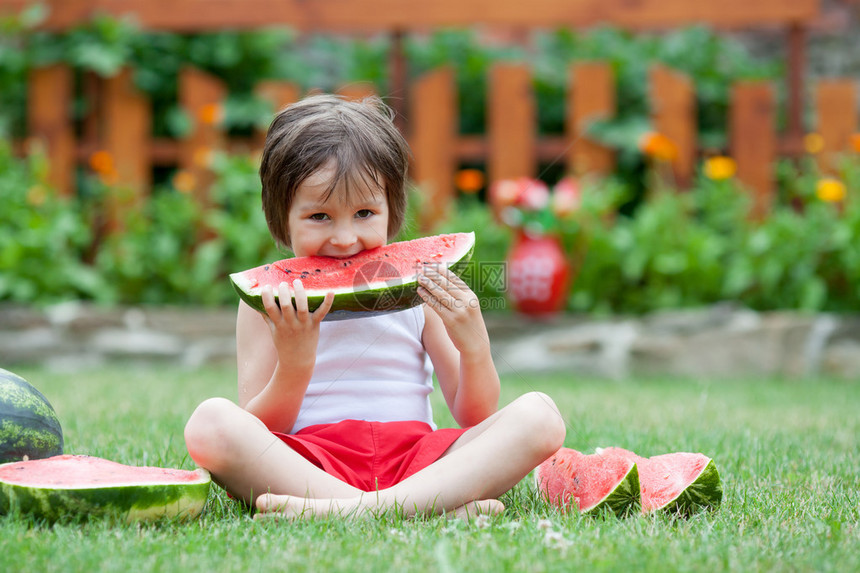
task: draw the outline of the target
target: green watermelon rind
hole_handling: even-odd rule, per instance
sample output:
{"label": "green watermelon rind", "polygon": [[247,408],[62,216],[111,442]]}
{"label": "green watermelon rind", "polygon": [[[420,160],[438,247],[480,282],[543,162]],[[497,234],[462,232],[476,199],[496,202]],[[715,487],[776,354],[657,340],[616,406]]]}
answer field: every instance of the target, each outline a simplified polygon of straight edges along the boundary
{"label": "green watermelon rind", "polygon": [[714,509],[721,504],[723,492],[718,470],[712,458],[708,460],[707,465],[692,483],[675,498],[662,506],[653,510],[678,515],[689,516],[703,509]]}
{"label": "green watermelon rind", "polygon": [[[415,279],[397,285],[374,289],[336,293],[331,309],[326,316],[326,320],[346,319],[400,311],[420,305],[423,301],[417,292],[418,284]],[[239,285],[236,279],[241,273],[230,274],[231,284],[243,301],[251,307],[262,313],[266,312],[262,302],[262,296],[249,293]],[[474,251],[474,239],[470,247],[459,260],[448,263],[448,269],[461,277],[467,268]],[[325,294],[316,295],[308,294],[308,307],[310,311],[316,310],[323,302]],[[279,297],[275,293],[275,300],[279,303]]]}
{"label": "green watermelon rind", "polygon": [[0,386],[4,395],[0,399],[0,464],[20,461],[26,456],[30,459],[46,458],[63,453],[63,437],[61,425],[56,413],[45,396],[40,391],[18,375],[0,368]]}
{"label": "green watermelon rind", "polygon": [[598,503],[591,508],[581,512],[584,515],[599,515],[603,513],[608,509],[614,514],[619,517],[624,517],[640,510],[640,486],[637,466],[634,462],[625,476],[614,489],[610,492]]}
{"label": "green watermelon rind", "polygon": [[[619,482],[606,496],[593,506],[584,510],[580,509],[574,501],[570,502],[571,506],[577,509],[582,515],[597,516],[609,511],[618,517],[624,517],[640,511],[641,503],[638,468],[636,464],[632,463],[626,474]],[[540,467],[537,467],[534,474],[535,486],[542,492]]]}
{"label": "green watermelon rind", "polygon": [[207,500],[212,479],[208,471],[201,468],[196,470],[198,481],[166,484],[150,483],[110,486],[71,488],[55,488],[13,484],[0,480],[0,514],[18,513],[54,522],[59,520],[82,521],[92,518],[115,517],[129,522],[140,521],[152,521],[165,518],[192,519],[200,514]]}

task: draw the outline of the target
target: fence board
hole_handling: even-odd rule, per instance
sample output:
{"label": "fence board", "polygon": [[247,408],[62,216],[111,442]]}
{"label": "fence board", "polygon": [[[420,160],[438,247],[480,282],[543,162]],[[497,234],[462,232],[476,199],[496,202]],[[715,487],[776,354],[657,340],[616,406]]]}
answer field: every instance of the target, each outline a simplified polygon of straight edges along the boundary
{"label": "fence board", "polygon": [[336,93],[347,99],[354,100],[361,100],[365,98],[377,95],[374,85],[370,82],[353,82],[339,87]]}
{"label": "fence board", "polygon": [[[278,112],[289,105],[298,101],[301,96],[301,91],[298,85],[289,82],[271,80],[258,83],[256,89],[256,94],[270,104],[274,113]],[[265,140],[268,128],[268,124],[265,129],[257,130],[254,136],[254,144],[255,150],[262,150],[265,144]]]}
{"label": "fence board", "polygon": [[857,98],[855,82],[851,78],[842,80],[823,80],[818,82],[815,89],[817,118],[817,131],[822,136],[824,145],[817,158],[819,167],[825,173],[835,173],[838,168],[838,162],[841,155],[850,148],[851,136],[857,131],[858,117],[856,104]]}
{"label": "fence board", "polygon": [[488,118],[487,133],[489,145],[488,156],[490,182],[511,178],[535,176],[537,171],[536,158],[536,112],[532,84],[531,71],[527,66],[519,64],[498,64],[491,69],[488,96]]}
{"label": "fence board", "polygon": [[[722,0],[718,2],[693,2],[688,0],[534,0],[523,2],[488,0],[435,0],[431,2],[406,2],[399,0],[217,0],[42,0],[51,8],[44,28],[65,29],[88,19],[95,13],[102,12],[118,15],[134,13],[136,20],[146,27],[187,32],[225,28],[252,28],[282,24],[300,29],[321,30],[376,30],[386,29],[423,30],[429,27],[466,26],[484,24],[526,27],[616,25],[634,29],[677,26],[694,23],[705,23],[722,27],[744,27],[752,25],[780,24],[813,19],[818,15],[820,0]],[[0,0],[0,11],[19,11],[33,0]]]}
{"label": "fence board", "polygon": [[213,175],[208,165],[212,152],[225,148],[225,138],[220,123],[221,106],[226,96],[227,90],[223,82],[215,77],[188,66],[181,71],[179,85],[179,97],[181,106],[192,119],[193,125],[191,133],[181,142],[180,167],[193,176],[194,186],[193,195],[204,205],[209,203],[208,190],[213,180]]}
{"label": "fence board", "polygon": [[612,150],[589,139],[584,132],[593,120],[611,118],[616,113],[616,88],[613,73],[609,64],[601,62],[583,62],[574,65],[570,70],[571,86],[568,97],[567,134],[573,139],[568,158],[568,170],[578,175],[590,173],[606,174],[612,171],[615,165],[615,158]]}
{"label": "fence board", "polygon": [[775,126],[776,104],[772,86],[765,82],[742,82],[732,87],[729,133],[730,137],[731,154],[737,165],[737,179],[752,191],[754,198],[753,215],[757,218],[764,217],[770,209],[774,192],[774,176],[773,171],[777,147]]}
{"label": "fence board", "polygon": [[657,131],[670,139],[677,148],[677,155],[671,165],[676,184],[683,188],[690,184],[695,167],[697,144],[697,123],[695,89],[689,77],[662,65],[656,65],[651,68],[649,76],[651,94],[652,120]]}
{"label": "fence board", "polygon": [[64,65],[55,65],[47,67],[35,69],[30,73],[28,92],[28,126],[30,137],[45,147],[50,169],[48,176],[49,183],[57,189],[60,194],[69,196],[75,193],[75,183],[76,144],[70,113],[70,107],[73,100],[74,80],[72,70]]}
{"label": "fence board", "polygon": [[112,195],[109,199],[108,229],[112,231],[121,231],[119,222],[124,219],[123,212],[140,206],[151,185],[151,166],[149,154],[151,135],[152,113],[149,101],[136,89],[133,79],[133,70],[126,68],[115,77],[104,80],[103,128],[105,149],[113,158],[115,169],[115,185],[111,186]]}
{"label": "fence board", "polygon": [[455,155],[458,129],[457,97],[454,73],[451,68],[443,68],[427,74],[418,80],[412,88],[410,102],[412,131],[410,143],[414,154],[413,179],[421,188],[422,206],[419,216],[421,227],[426,229],[447,215],[454,195],[454,174],[456,167]]}

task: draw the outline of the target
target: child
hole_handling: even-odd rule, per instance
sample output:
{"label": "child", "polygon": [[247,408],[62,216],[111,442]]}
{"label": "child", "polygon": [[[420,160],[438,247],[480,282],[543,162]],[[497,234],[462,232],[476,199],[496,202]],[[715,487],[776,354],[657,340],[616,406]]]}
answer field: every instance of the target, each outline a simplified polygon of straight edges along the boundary
{"label": "child", "polygon": [[[420,278],[420,295],[426,304],[404,311],[340,321],[322,322],[333,301],[330,292],[318,309],[310,313],[302,281],[277,287],[281,302],[295,295],[295,305],[276,305],[271,288],[263,292],[264,314],[240,302],[237,321],[238,405],[221,397],[207,400],[195,410],[184,431],[190,456],[233,496],[256,505],[257,517],[376,513],[390,509],[405,515],[451,512],[461,515],[502,512],[498,499],[562,445],[566,428],[552,400],[542,393],[528,393],[497,412],[500,385],[477,297],[461,279],[443,268],[427,268]],[[409,150],[385,106],[376,98],[354,103],[327,94],[310,97],[281,111],[269,129],[260,168],[264,212],[273,238],[299,256],[315,255],[342,258],[385,244],[397,233],[404,219]],[[461,428],[434,430],[429,400],[434,369],[449,410]]]}

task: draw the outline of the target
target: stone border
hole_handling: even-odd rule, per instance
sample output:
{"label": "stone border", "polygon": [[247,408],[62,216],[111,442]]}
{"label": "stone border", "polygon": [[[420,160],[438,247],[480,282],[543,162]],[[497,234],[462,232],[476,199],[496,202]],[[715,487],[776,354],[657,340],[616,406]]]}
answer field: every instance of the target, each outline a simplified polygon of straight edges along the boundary
{"label": "stone border", "polygon": [[[486,314],[486,320],[493,347],[493,356],[500,373],[527,375],[538,372],[566,372],[572,375],[619,379],[631,376],[671,376],[700,378],[777,377],[796,378],[822,376],[860,380],[860,317],[852,315],[806,314],[791,312],[760,313],[727,304],[701,309],[660,312],[640,317],[615,317],[603,319],[565,314],[547,321],[535,321],[513,314]],[[64,371],[99,367],[110,363],[169,364],[188,369],[212,363],[235,364],[235,308],[141,307],[107,308],[75,302],[40,309],[0,304],[0,367],[12,368],[21,364],[38,364]]]}

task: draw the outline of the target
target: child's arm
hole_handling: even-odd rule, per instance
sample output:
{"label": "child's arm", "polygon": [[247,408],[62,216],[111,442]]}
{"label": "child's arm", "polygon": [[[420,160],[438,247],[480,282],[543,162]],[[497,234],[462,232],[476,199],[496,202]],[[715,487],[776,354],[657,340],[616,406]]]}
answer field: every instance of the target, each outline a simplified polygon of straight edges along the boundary
{"label": "child's arm", "polygon": [[[333,296],[330,292],[320,307],[314,312],[308,311],[306,294],[299,281],[295,281],[296,309],[287,303],[282,310],[276,303],[271,289],[263,290],[262,299],[267,314],[260,313],[241,302],[237,320],[237,353],[239,405],[262,421],[270,430],[289,432],[295,422],[314,368],[320,323],[331,307]],[[280,301],[289,301],[291,296],[287,285],[283,284],[279,288]]]}
{"label": "child's arm", "polygon": [[479,300],[472,290],[456,275],[444,269],[439,272],[433,268],[427,268],[421,281],[420,295],[427,304],[423,343],[433,363],[440,387],[455,420],[462,426],[472,426],[482,421],[497,410],[500,388],[499,377],[492,359],[489,338],[480,308]]}

